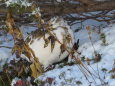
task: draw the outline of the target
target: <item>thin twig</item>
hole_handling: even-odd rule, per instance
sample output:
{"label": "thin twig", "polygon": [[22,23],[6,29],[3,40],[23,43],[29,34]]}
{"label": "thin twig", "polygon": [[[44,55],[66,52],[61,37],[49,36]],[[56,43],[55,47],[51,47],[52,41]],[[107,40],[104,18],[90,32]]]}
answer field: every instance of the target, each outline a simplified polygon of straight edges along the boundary
{"label": "thin twig", "polygon": [[6,46],[0,46],[0,48],[4,47],[2,48],[7,48],[12,49],[12,47]]}

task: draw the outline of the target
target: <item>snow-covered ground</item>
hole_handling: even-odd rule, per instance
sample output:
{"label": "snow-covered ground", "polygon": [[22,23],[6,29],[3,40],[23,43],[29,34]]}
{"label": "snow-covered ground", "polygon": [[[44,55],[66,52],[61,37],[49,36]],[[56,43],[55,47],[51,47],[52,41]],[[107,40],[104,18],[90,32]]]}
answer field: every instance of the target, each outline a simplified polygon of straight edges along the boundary
{"label": "snow-covered ground", "polygon": [[[102,86],[101,84],[104,83],[109,83],[103,86],[115,86],[115,79],[112,78],[112,71],[110,74],[110,70],[114,69],[115,63],[114,65],[115,57],[115,40],[114,36],[115,30],[115,24],[112,24],[105,28],[100,28],[102,29],[99,35],[97,31],[92,31],[92,40],[94,40],[96,41],[93,41],[93,46],[91,44],[91,43],[88,38],[88,34],[86,30],[87,29],[83,29],[76,33],[75,34],[76,38],[79,39],[80,39],[80,46],[78,50],[80,53],[81,51],[81,55],[78,56],[81,57],[85,57],[85,59],[88,58],[94,58],[94,51],[93,47],[94,46],[96,52],[100,54],[102,59],[101,60],[100,62],[90,64],[90,66],[86,64],[86,65],[92,74],[93,77],[90,76],[88,77],[89,81],[87,80],[83,74],[79,69],[77,64],[70,66],[65,66],[62,68],[56,68],[52,70],[45,73],[37,79],[36,78],[36,82],[40,83],[40,81],[44,82],[48,82],[44,84],[46,85],[44,86]],[[103,39],[99,38],[101,37],[100,34],[104,33],[106,42],[105,46],[102,41]]]}
{"label": "snow-covered ground", "polygon": [[[79,39],[79,47],[78,51],[80,54],[75,53],[75,56],[80,58],[84,58],[84,60],[83,62],[87,68],[87,70],[83,68],[81,69],[79,68],[79,64],[67,65],[64,66],[64,64],[57,64],[54,69],[50,70],[46,72],[42,75],[37,78],[36,78],[35,82],[36,82],[38,86],[79,86],[115,86],[115,41],[114,43],[115,39],[115,24],[111,24],[103,28],[103,26],[99,27],[95,27],[101,23],[91,20],[89,21],[85,21],[83,25],[82,24],[82,29],[77,32],[75,32],[74,33],[76,40]],[[11,39],[13,38],[9,35],[5,35],[7,36],[0,36],[0,71],[1,71],[4,64],[14,58],[16,56],[12,56],[12,54],[11,49],[3,47],[4,46],[13,47],[13,42]],[[22,8],[24,6],[27,7],[33,5],[30,3],[25,2],[28,0],[21,1],[19,0],[9,0],[6,2],[7,6],[11,5],[9,4],[20,3]],[[30,31],[37,29],[34,27],[22,26],[21,28],[24,34],[25,39],[27,35],[27,32],[32,32]],[[85,29],[87,25],[90,25],[91,27],[90,31],[91,33],[91,40],[89,40],[88,36],[88,31]],[[95,62],[95,55],[94,51],[95,52],[100,55],[101,59],[99,62]],[[80,25],[73,25],[72,28],[74,32],[75,30],[75,29],[81,27]],[[16,83],[16,80],[20,80],[17,78],[15,78],[12,83],[12,85]],[[94,0],[97,1],[110,1],[108,0]],[[36,11],[40,12],[39,7]],[[82,73],[84,72],[87,76],[86,76]],[[59,2],[62,0],[56,0]],[[33,15],[35,13],[37,13],[33,11]],[[88,59],[92,61],[89,62]],[[89,70],[90,72],[86,71]]]}
{"label": "snow-covered ground", "polygon": [[[101,84],[106,83],[107,86],[115,86],[115,79],[112,78],[112,74],[113,75],[115,76],[115,75],[113,72],[109,72],[115,67],[115,62],[114,64],[115,58],[115,36],[115,24],[111,24],[104,28],[92,28],[91,29],[91,41],[89,40],[88,36],[88,32],[87,31],[85,28],[86,26],[82,29],[77,32],[74,33],[76,40],[79,39],[80,41],[78,52],[82,53],[79,55],[78,56],[82,58],[83,56],[86,61],[87,58],[91,59],[94,58],[94,49],[95,47],[95,51],[99,54],[101,55],[101,61],[94,63],[92,61],[90,65],[87,65],[87,62],[84,62],[87,67],[90,71],[92,75],[91,77],[90,73],[87,80],[80,70],[78,65],[76,64],[70,66],[68,65],[60,67],[59,65],[63,65],[61,64],[57,65],[53,70],[48,71],[39,77],[35,80],[39,86],[39,84],[42,84],[44,86],[101,86]],[[0,48],[0,70],[2,69],[2,65],[10,58],[11,58],[11,49],[5,48]],[[0,44],[0,46],[9,46],[9,47],[13,46],[13,41],[8,41]],[[32,27],[28,29],[28,27],[23,27],[25,26],[21,27],[25,35],[25,37],[27,36],[26,32],[27,32],[35,27]],[[0,37],[0,41],[3,41],[4,37],[2,37],[4,36]],[[7,39],[12,39],[8,34]],[[93,46],[91,44],[91,42],[92,41],[93,42]],[[75,30],[74,28],[75,26],[73,27],[73,31]],[[88,22],[87,25],[89,25]],[[102,30],[100,31],[99,29],[100,29]],[[102,41],[105,40],[105,42]],[[100,37],[103,36],[105,37]],[[25,30],[26,28],[27,30]],[[105,86],[104,84],[103,86]],[[102,34],[104,35],[101,35]],[[93,47],[94,46],[94,48]]]}

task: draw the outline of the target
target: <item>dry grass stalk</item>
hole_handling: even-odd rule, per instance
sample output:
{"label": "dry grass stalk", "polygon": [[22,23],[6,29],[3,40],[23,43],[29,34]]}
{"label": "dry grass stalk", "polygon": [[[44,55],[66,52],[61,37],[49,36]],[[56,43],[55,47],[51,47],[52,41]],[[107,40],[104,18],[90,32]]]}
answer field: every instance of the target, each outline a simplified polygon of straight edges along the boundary
{"label": "dry grass stalk", "polygon": [[[23,34],[22,33],[18,27],[16,27],[13,16],[11,10],[12,9],[9,9],[7,15],[6,24],[8,28],[9,32],[12,36],[14,40],[14,47],[12,49],[12,53],[15,53],[17,57],[21,57],[21,54],[25,54],[29,59],[34,61],[33,64],[33,65],[38,67],[37,68],[36,71],[37,69],[39,74],[36,75],[40,75],[43,71],[43,69],[42,69],[40,64],[39,61],[35,55],[33,51],[29,46],[30,45],[26,44],[23,38]],[[38,76],[33,76],[36,77]]]}

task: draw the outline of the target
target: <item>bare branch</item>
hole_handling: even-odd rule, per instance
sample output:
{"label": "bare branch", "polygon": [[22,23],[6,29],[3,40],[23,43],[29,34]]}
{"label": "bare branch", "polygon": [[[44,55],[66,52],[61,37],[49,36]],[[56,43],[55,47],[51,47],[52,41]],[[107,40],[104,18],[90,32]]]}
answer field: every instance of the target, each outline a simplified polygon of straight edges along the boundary
{"label": "bare branch", "polygon": [[12,49],[12,47],[6,46],[0,46],[0,48],[4,47],[2,48],[7,48]]}
{"label": "bare branch", "polygon": [[84,4],[88,5],[92,5],[96,3],[96,1],[92,0],[75,0],[78,1]]}
{"label": "bare branch", "polygon": [[[98,2],[98,3],[87,6],[88,5],[84,6],[86,5],[74,4],[67,3],[55,4],[50,3],[46,4],[39,4],[38,2],[38,6],[40,6],[42,11],[42,13],[44,13],[51,14],[52,12],[56,15],[60,15],[59,14],[61,15],[73,13],[77,13],[90,12],[99,11],[110,10],[114,10],[115,8],[115,1],[111,1],[109,2]],[[1,7],[0,8],[0,13],[7,12],[6,9],[5,9]],[[92,1],[90,0],[77,0],[80,1],[84,1],[82,2],[86,3],[86,1]],[[89,2],[87,3],[91,3],[93,2]],[[29,11],[28,9],[27,11]]]}

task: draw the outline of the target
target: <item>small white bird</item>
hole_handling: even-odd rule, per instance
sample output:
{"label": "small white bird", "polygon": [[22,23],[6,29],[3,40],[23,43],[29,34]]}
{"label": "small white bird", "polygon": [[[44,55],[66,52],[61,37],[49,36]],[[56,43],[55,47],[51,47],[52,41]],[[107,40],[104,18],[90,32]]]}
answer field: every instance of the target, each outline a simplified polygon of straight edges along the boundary
{"label": "small white bird", "polygon": [[[49,39],[51,36],[47,33],[46,32],[44,37],[40,37],[44,35],[43,34],[42,32],[41,34],[39,30],[38,33],[37,32],[32,34],[35,36],[29,35],[31,36],[27,37],[30,38],[31,42],[30,40],[28,43],[30,47],[34,52],[36,56],[39,60],[40,62],[44,67],[45,68],[52,64],[60,61],[67,57],[69,55],[67,51],[64,51],[62,54],[61,50],[62,52],[61,46],[63,49],[62,45],[63,44],[65,44],[68,50],[71,51],[72,48],[74,44],[74,36],[72,31],[68,25],[67,22],[65,22],[62,18],[56,17],[58,18],[52,18],[49,23],[53,26],[51,27],[54,28],[51,32],[53,35],[54,33],[56,37],[62,44],[61,44],[56,41],[55,42],[53,50],[51,47],[52,47],[51,44],[51,39],[50,41],[45,47],[46,41],[44,39],[45,36],[45,39]],[[36,35],[37,35],[39,36],[37,38]]]}

